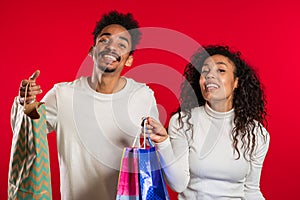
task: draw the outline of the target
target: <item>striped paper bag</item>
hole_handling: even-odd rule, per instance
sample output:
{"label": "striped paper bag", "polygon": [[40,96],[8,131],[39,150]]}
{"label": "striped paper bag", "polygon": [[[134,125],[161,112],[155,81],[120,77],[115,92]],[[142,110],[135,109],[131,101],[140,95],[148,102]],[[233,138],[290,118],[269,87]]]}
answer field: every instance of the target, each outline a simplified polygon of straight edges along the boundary
{"label": "striped paper bag", "polygon": [[8,187],[8,200],[23,199],[43,199],[48,200],[52,199],[51,181],[49,157],[48,145],[46,129],[46,109],[44,104],[37,102],[30,104],[36,107],[29,111],[24,110],[25,115],[21,115],[21,125],[18,131],[14,133],[11,150],[11,155],[9,168]]}

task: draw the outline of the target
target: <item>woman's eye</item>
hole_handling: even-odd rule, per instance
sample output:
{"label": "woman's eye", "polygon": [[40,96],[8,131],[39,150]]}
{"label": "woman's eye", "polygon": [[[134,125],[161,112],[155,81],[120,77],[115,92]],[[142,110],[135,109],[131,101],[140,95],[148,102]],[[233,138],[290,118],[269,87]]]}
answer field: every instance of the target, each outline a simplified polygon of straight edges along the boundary
{"label": "woman's eye", "polygon": [[219,69],[219,72],[224,73],[222,72],[226,72],[226,70],[224,69]]}
{"label": "woman's eye", "polygon": [[201,70],[201,74],[206,73],[210,72],[208,71],[210,70],[206,67],[203,67]]}
{"label": "woman's eye", "polygon": [[202,70],[201,73],[203,75],[207,74],[209,71],[207,70]]}

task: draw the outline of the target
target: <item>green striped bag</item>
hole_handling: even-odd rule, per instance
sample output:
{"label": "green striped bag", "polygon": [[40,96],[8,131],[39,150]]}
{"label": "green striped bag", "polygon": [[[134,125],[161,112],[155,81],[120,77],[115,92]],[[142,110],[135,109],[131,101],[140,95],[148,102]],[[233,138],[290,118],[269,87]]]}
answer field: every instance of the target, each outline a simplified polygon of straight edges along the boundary
{"label": "green striped bag", "polygon": [[46,112],[45,105],[35,101],[36,109],[33,108],[35,117],[30,116],[25,110],[21,120],[22,120],[20,130],[16,133],[14,135],[12,143],[8,182],[8,200],[25,199],[37,199],[52,200],[51,180],[48,145],[46,129]]}

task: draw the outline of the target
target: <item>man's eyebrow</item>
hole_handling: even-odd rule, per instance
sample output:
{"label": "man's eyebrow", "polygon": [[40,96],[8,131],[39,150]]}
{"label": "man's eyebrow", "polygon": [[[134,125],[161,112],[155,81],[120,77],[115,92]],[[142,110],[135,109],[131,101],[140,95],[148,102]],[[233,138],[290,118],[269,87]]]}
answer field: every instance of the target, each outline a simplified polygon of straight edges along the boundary
{"label": "man's eyebrow", "polygon": [[[112,34],[110,33],[105,33],[107,32],[103,33],[98,37],[105,36],[112,36]],[[129,43],[128,39],[126,37],[120,36],[119,37],[119,38],[127,42],[128,43]]]}
{"label": "man's eyebrow", "polygon": [[120,36],[118,37],[123,40],[124,40],[128,43],[129,43],[128,39],[126,37]]}
{"label": "man's eyebrow", "polygon": [[100,37],[104,35],[112,36],[111,35],[111,33],[103,33],[98,37]]}

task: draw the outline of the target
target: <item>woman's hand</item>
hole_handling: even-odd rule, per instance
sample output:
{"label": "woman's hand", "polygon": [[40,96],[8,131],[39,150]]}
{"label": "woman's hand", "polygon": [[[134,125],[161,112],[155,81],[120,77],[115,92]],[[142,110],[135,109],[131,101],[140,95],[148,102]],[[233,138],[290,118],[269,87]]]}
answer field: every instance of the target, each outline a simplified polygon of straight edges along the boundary
{"label": "woman's hand", "polygon": [[152,118],[150,117],[148,117],[146,123],[147,130],[146,134],[150,134],[150,139],[155,143],[160,143],[164,141],[168,138],[168,135],[166,130],[163,125]]}

